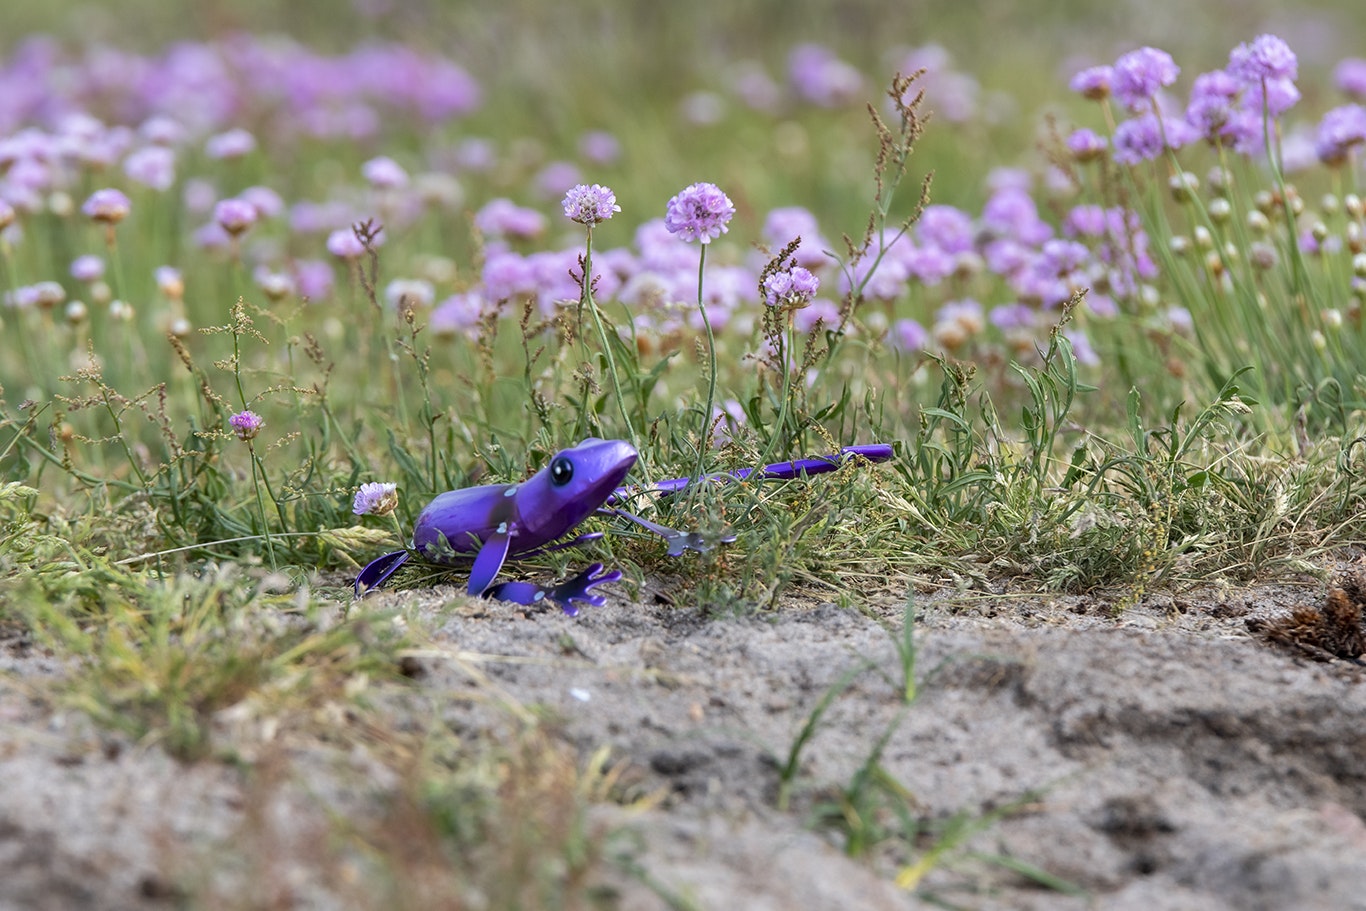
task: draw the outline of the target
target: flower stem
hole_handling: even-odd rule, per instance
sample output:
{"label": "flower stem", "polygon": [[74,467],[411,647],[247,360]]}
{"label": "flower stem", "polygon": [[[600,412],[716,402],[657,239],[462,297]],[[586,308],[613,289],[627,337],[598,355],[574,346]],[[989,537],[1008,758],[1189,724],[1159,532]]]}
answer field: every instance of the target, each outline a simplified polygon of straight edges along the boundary
{"label": "flower stem", "polygon": [[247,442],[251,460],[254,492],[262,524],[262,529],[266,544],[266,548],[271,564],[272,572],[277,568],[277,564],[261,492],[261,483],[260,478],[264,473],[263,469],[258,475],[258,458],[252,443],[249,439]]}
{"label": "flower stem", "polygon": [[702,417],[700,437],[698,445],[698,465],[694,480],[700,482],[705,475],[706,462],[717,380],[717,368],[714,335],[703,299],[703,289],[704,271],[707,245],[703,243],[700,247],[698,277],[698,305],[705,331],[707,342],[707,354],[709,366],[709,375],[706,405]]}
{"label": "flower stem", "polygon": [[587,231],[587,239],[581,283],[581,307],[586,307],[592,318],[599,337],[619,410],[625,425],[625,430],[629,440],[638,453],[641,454],[640,447],[636,438],[633,425],[627,412],[616,363],[605,327],[592,294],[592,230],[590,226]]}

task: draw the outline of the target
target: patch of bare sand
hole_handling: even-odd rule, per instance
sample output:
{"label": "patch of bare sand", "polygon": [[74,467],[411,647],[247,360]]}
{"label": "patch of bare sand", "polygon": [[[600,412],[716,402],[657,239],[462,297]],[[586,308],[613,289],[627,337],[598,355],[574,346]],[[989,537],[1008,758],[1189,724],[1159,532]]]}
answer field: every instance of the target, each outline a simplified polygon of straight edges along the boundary
{"label": "patch of bare sand", "polygon": [[[912,795],[916,812],[929,819],[982,811],[1038,796],[970,842],[973,850],[1018,858],[1088,890],[1089,898],[1047,892],[1000,867],[965,861],[935,869],[925,885],[964,907],[988,909],[1366,909],[1366,700],[1362,668],[1343,662],[1321,663],[1270,648],[1245,632],[1244,620],[1324,598],[1323,586],[1305,583],[1152,595],[1116,619],[1102,599],[1021,597],[1000,593],[944,594],[919,597],[920,695],[888,742],[881,763]],[[772,616],[711,620],[684,606],[613,603],[572,620],[554,613],[525,616],[502,604],[468,605],[452,590],[386,596],[433,619],[435,641],[417,659],[426,693],[469,691],[472,667],[503,695],[555,717],[559,731],[586,754],[604,745],[632,767],[638,789],[666,794],[659,806],[638,816],[603,807],[600,817],[634,830],[639,862],[652,878],[702,908],[907,908],[920,903],[893,887],[890,858],[848,859],[831,836],[806,826],[815,802],[851,778],[899,710],[899,664],[887,627],[899,623],[900,599],[871,597],[861,611],[793,602]],[[209,842],[240,825],[240,776],[214,763],[183,770],[155,750],[75,749],[51,711],[11,688],[0,708],[0,907],[157,907],[165,836]],[[818,700],[861,661],[871,666],[834,700],[805,752],[791,812],[774,809],[779,766]],[[476,735],[492,712],[454,698],[443,710],[452,727]],[[621,879],[622,908],[666,907],[636,880]]]}

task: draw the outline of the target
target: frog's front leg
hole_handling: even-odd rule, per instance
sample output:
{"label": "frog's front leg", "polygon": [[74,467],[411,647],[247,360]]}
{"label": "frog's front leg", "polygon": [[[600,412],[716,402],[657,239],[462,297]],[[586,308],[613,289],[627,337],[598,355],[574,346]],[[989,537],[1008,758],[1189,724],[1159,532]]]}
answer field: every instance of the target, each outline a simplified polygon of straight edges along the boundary
{"label": "frog's front leg", "polygon": [[547,587],[527,582],[517,582],[513,581],[496,584],[484,591],[484,597],[507,601],[525,606],[532,606],[549,601],[555,603],[569,616],[576,616],[579,612],[578,601],[598,608],[607,601],[604,595],[592,593],[592,589],[599,585],[615,582],[623,578],[620,570],[604,571],[603,563],[594,563],[583,571],[559,584]]}

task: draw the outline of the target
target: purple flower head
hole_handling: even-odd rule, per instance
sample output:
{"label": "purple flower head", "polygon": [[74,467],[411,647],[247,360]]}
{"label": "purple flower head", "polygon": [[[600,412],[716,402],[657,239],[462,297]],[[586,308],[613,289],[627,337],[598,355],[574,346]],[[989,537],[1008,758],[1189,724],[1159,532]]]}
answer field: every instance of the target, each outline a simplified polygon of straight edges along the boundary
{"label": "purple flower head", "polygon": [[534,182],[538,195],[548,200],[560,197],[580,182],[580,171],[576,165],[567,161],[552,161],[545,165],[534,177]]}
{"label": "purple flower head", "polygon": [[1301,95],[1293,81],[1286,79],[1270,79],[1247,86],[1243,98],[1243,106],[1260,118],[1264,108],[1273,117],[1277,117],[1286,112],[1298,102]]}
{"label": "purple flower head", "polygon": [[537,281],[534,271],[522,255],[511,251],[505,251],[487,256],[482,272],[482,278],[486,295],[492,301],[516,300],[535,293]]}
{"label": "purple flower head", "polygon": [[254,151],[257,146],[257,141],[251,133],[241,128],[236,128],[212,136],[206,141],[205,152],[210,158],[224,160],[241,158]]}
{"label": "purple flower head", "polygon": [[235,237],[216,221],[212,221],[198,227],[193,233],[192,238],[196,246],[203,250],[225,250],[230,248]]}
{"label": "purple flower head", "polygon": [[96,255],[87,254],[77,257],[70,266],[70,274],[78,281],[85,283],[91,283],[97,281],[103,277],[105,270],[105,264],[103,259]]}
{"label": "purple flower head", "polygon": [[1077,161],[1082,162],[1093,161],[1103,157],[1109,148],[1106,139],[1089,129],[1081,128],[1072,132],[1065,141],[1069,151]]}
{"label": "purple flower head", "polygon": [[613,134],[605,131],[597,130],[584,133],[580,138],[578,144],[578,150],[581,156],[590,162],[597,165],[612,165],[620,158],[621,152],[620,143]]}
{"label": "purple flower head", "polygon": [[1251,42],[1238,45],[1230,54],[1228,72],[1235,78],[1251,86],[1266,80],[1285,80],[1292,81],[1297,78],[1297,57],[1283,39],[1264,33]]}
{"label": "purple flower head", "polygon": [[1348,96],[1361,101],[1366,101],[1366,58],[1348,58],[1341,61],[1334,70],[1334,81],[1337,88]]}
{"label": "purple flower head", "polygon": [[116,189],[108,188],[95,191],[82,205],[82,212],[94,221],[110,225],[116,225],[129,215],[131,208],[130,200],[124,193]]}
{"label": "purple flower head", "polygon": [[474,225],[480,232],[491,237],[509,237],[531,239],[539,236],[545,230],[546,218],[535,210],[519,206],[506,198],[496,198],[487,203],[474,215]]}
{"label": "purple flower head", "polygon": [[395,510],[398,504],[397,485],[391,482],[368,482],[361,485],[353,497],[353,513],[359,516],[364,515],[387,516]]}
{"label": "purple flower head", "polygon": [[983,207],[982,224],[988,233],[998,238],[1009,238],[1028,246],[1037,246],[1054,234],[1051,226],[1039,217],[1036,203],[1026,187],[1005,186],[994,191]]}
{"label": "purple flower head", "polygon": [[1143,110],[1149,107],[1158,90],[1174,83],[1180,70],[1168,53],[1152,47],[1144,47],[1121,56],[1115,63],[1112,89],[1117,100],[1133,111]]}
{"label": "purple flower head", "polygon": [[249,410],[244,411],[230,416],[229,423],[240,440],[247,441],[254,439],[258,434],[264,422],[260,416]]}
{"label": "purple flower head", "polygon": [[798,333],[808,334],[816,330],[818,326],[832,328],[838,325],[840,320],[839,307],[835,302],[827,299],[819,299],[812,302],[807,306],[794,312],[793,317],[793,327]]}
{"label": "purple flower head", "polygon": [[336,229],[330,233],[326,241],[326,248],[332,255],[341,259],[350,260],[357,259],[364,254],[364,247],[351,228]]}
{"label": "purple flower head", "polygon": [[823,107],[838,107],[857,99],[862,90],[863,80],[858,70],[840,59],[829,49],[820,44],[802,44],[791,50],[788,61],[788,73],[791,84],[797,95],[804,100]]}
{"label": "purple flower head", "polygon": [[1157,158],[1165,148],[1178,149],[1194,140],[1198,135],[1193,127],[1183,120],[1164,118],[1160,121],[1154,114],[1149,113],[1123,122],[1117,127],[1114,135],[1115,161],[1122,164],[1135,165],[1143,161]]}
{"label": "purple flower head", "polygon": [[1090,250],[1084,245],[1072,240],[1054,239],[1045,243],[1041,250],[1041,254],[1036,266],[1042,273],[1050,276],[1063,277],[1079,271],[1086,263],[1090,256]]}
{"label": "purple flower head", "polygon": [[257,220],[257,210],[251,203],[245,200],[236,198],[228,198],[220,201],[214,206],[213,221],[232,237],[240,236],[255,224]]}
{"label": "purple flower head", "polygon": [[891,326],[891,338],[893,346],[904,352],[914,352],[924,350],[930,341],[929,333],[920,323],[912,319],[899,319]]}
{"label": "purple flower head", "polygon": [[252,186],[245,189],[239,194],[238,198],[248,203],[254,208],[258,221],[278,217],[284,210],[284,202],[277,192],[265,186]]}
{"label": "purple flower head", "polygon": [[299,297],[305,301],[316,301],[326,299],[331,295],[334,285],[334,274],[331,265],[322,260],[312,259],[301,259],[293,262],[293,275],[295,287]]}
{"label": "purple flower head", "polygon": [[740,62],[735,68],[731,80],[731,87],[736,96],[747,106],[756,111],[772,113],[778,110],[783,100],[782,89],[760,62],[750,60]]}
{"label": "purple flower head", "polygon": [[1203,135],[1210,142],[1219,143],[1227,138],[1225,129],[1234,118],[1237,107],[1237,99],[1243,86],[1225,71],[1218,70],[1198,75],[1195,80],[1185,115],[1186,121]]}
{"label": "purple flower head", "polygon": [[992,324],[1004,332],[1030,330],[1034,327],[1036,319],[1034,309],[1025,304],[1017,302],[999,305],[990,310],[989,319]]}
{"label": "purple flower head", "polygon": [[801,243],[794,253],[797,263],[809,269],[816,269],[830,262],[824,251],[830,246],[821,233],[816,217],[808,210],[802,207],[780,207],[769,212],[763,225],[763,236],[772,249],[781,249],[795,239],[801,237]]}
{"label": "purple flower head", "polygon": [[797,309],[807,306],[813,299],[819,288],[819,279],[808,270],[800,266],[795,266],[789,271],[780,271],[770,274],[764,281],[765,301],[770,306],[784,306]]}
{"label": "purple flower head", "polygon": [[1072,77],[1069,86],[1072,90],[1091,100],[1103,100],[1109,96],[1114,76],[1114,69],[1109,66],[1093,66],[1080,71]]}
{"label": "purple flower head", "polygon": [[429,317],[429,330],[438,337],[451,337],[461,333],[475,337],[483,315],[485,303],[484,297],[477,291],[471,291],[450,296],[435,307]]}
{"label": "purple flower head", "polygon": [[974,249],[974,233],[972,220],[970,216],[953,206],[936,204],[925,207],[916,226],[917,238],[925,245],[934,246],[944,253],[955,254]]}
{"label": "purple flower head", "polygon": [[736,210],[730,199],[716,185],[709,183],[694,183],[672,198],[668,204],[665,219],[665,225],[669,232],[686,241],[699,241],[703,244],[708,244],[715,238],[728,231],[728,224]]}
{"label": "purple flower head", "polygon": [[1348,104],[1329,110],[1320,122],[1316,136],[1315,149],[1319,160],[1326,164],[1339,165],[1346,161],[1353,148],[1366,143],[1366,107],[1356,104]]}
{"label": "purple flower head", "polygon": [[170,148],[159,145],[150,145],[134,151],[124,160],[123,167],[124,172],[131,180],[159,191],[165,191],[173,185],[175,180],[175,152]]}
{"label": "purple flower head", "polygon": [[1098,366],[1101,361],[1085,333],[1079,330],[1064,330],[1063,335],[1071,344],[1076,362],[1084,366]]}
{"label": "purple flower head", "polygon": [[391,158],[386,156],[380,156],[366,161],[361,167],[362,176],[374,189],[385,190],[402,189],[409,184],[409,176],[405,170]]}
{"label": "purple flower head", "polygon": [[[365,253],[365,246],[355,234],[355,228],[340,228],[328,235],[327,251],[340,260],[359,260]],[[382,247],[387,236],[382,230],[369,241],[373,247]]]}
{"label": "purple flower head", "polygon": [[143,122],[138,131],[144,140],[152,144],[162,146],[172,146],[179,145],[185,138],[185,127],[173,118],[161,115],[154,115]]}
{"label": "purple flower head", "polygon": [[598,184],[589,185],[579,184],[569,190],[563,198],[563,209],[565,216],[576,222],[591,227],[608,219],[621,210],[611,189]]}

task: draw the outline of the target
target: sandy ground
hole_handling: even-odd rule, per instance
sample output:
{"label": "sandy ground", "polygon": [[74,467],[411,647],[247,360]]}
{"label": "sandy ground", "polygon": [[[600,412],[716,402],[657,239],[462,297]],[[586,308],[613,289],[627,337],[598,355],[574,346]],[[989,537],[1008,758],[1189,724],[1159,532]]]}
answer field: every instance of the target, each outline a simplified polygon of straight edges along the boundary
{"label": "sandy ground", "polygon": [[[919,695],[884,747],[882,765],[909,793],[916,816],[930,820],[1016,807],[969,842],[970,851],[1022,860],[1086,890],[1085,897],[1045,890],[1001,866],[958,852],[932,871],[922,886],[953,906],[984,909],[1366,909],[1366,669],[1343,661],[1320,663],[1268,647],[1247,633],[1244,620],[1322,601],[1327,587],[1308,579],[1281,584],[1152,594],[1117,619],[1102,598],[939,592],[918,594]],[[612,603],[571,620],[555,612],[526,615],[504,604],[470,603],[451,588],[382,596],[430,620],[433,641],[415,657],[416,685],[427,696],[453,695],[443,712],[451,726],[476,735],[496,712],[459,696],[474,687],[534,708],[585,756],[608,744],[639,792],[663,795],[651,809],[632,813],[604,806],[600,821],[633,830],[639,864],[664,888],[703,909],[905,909],[928,905],[893,885],[897,861],[880,849],[859,860],[846,858],[832,832],[809,826],[814,807],[852,777],[900,710],[900,668],[889,629],[900,626],[903,597],[871,595],[857,610],[798,600],[769,616],[709,619],[682,605]],[[37,650],[13,638],[0,654],[0,908],[174,908],[187,858],[230,842],[255,809],[239,768],[220,760],[181,765],[156,748],[122,742],[40,694],[61,668]],[[869,665],[832,703],[806,749],[789,811],[775,809],[779,766],[817,702],[861,662]],[[307,798],[359,807],[346,774],[332,780],[323,744]],[[663,898],[634,878],[617,881],[621,909],[666,908]],[[310,891],[304,869],[288,904],[327,906],[326,892]],[[340,763],[353,771],[365,762],[350,754]],[[378,771],[369,790],[387,786]]]}

